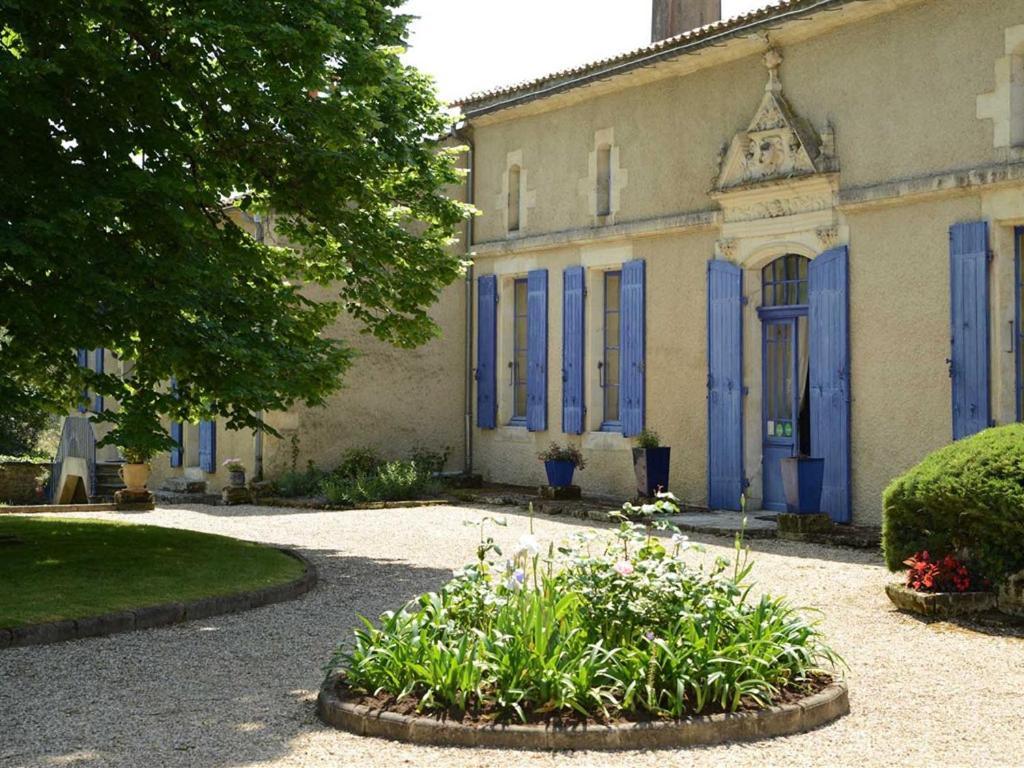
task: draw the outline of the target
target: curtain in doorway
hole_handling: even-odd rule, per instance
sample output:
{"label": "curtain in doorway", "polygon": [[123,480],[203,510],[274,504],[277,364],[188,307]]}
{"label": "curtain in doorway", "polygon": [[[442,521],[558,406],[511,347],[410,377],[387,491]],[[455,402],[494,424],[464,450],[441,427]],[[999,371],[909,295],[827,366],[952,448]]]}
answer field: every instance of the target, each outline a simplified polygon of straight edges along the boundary
{"label": "curtain in doorway", "polygon": [[809,326],[807,317],[799,317],[797,333],[798,348],[797,350],[799,399],[798,414],[798,452],[803,455],[810,455],[810,410],[808,386],[809,380]]}

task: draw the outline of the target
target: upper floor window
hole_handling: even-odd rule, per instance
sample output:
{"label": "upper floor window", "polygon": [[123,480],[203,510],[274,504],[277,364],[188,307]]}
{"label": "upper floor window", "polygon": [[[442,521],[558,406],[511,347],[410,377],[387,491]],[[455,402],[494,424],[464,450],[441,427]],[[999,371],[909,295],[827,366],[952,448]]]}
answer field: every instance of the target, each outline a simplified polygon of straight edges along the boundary
{"label": "upper floor window", "polygon": [[778,258],[762,269],[762,306],[769,307],[776,306],[803,305],[808,303],[808,258],[795,254],[787,254]]}
{"label": "upper floor window", "polygon": [[601,372],[600,381],[603,393],[603,427],[616,427],[620,421],[619,399],[620,383],[620,315],[621,271],[609,271],[604,274],[604,312],[603,356],[599,365]]}
{"label": "upper floor window", "polygon": [[612,204],[611,196],[612,188],[612,151],[610,146],[605,145],[597,148],[597,181],[596,212],[597,216],[607,216],[611,214]]}
{"label": "upper floor window", "polygon": [[521,168],[517,165],[513,165],[508,172],[508,199],[507,203],[508,207],[507,213],[508,229],[511,232],[518,231],[520,227],[521,196]]}
{"label": "upper floor window", "polygon": [[512,417],[513,421],[525,421],[527,414],[528,337],[528,281],[524,278],[515,280],[514,285],[513,310],[513,356],[511,376],[513,387],[513,404]]}

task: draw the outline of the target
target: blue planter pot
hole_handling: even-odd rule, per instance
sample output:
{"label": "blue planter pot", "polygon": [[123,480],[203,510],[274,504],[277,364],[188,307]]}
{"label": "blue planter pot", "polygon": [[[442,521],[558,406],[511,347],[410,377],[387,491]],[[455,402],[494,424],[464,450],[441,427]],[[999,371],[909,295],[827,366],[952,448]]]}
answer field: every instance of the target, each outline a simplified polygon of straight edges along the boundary
{"label": "blue planter pot", "polygon": [[670,447],[658,447],[656,448],[633,448],[632,452],[638,495],[645,498],[652,498],[658,490],[668,491],[669,483]]}
{"label": "blue planter pot", "polygon": [[572,461],[564,460],[550,460],[544,462],[549,486],[556,488],[566,487],[571,486],[575,469],[575,465]]}
{"label": "blue planter pot", "polygon": [[781,470],[786,499],[787,511],[791,513],[804,514],[820,513],[820,503],[823,481],[824,459],[805,457],[790,457],[781,460]]}

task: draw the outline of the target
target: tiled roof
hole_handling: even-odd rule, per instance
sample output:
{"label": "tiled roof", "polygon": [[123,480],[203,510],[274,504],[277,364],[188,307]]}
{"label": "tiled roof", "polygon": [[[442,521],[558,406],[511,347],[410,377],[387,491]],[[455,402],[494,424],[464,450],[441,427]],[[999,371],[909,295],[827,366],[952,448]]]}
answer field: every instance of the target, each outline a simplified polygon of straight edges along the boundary
{"label": "tiled roof", "polygon": [[761,27],[794,15],[801,14],[828,6],[841,4],[850,0],[779,0],[774,3],[753,11],[713,23],[631,51],[520,83],[479,92],[453,102],[467,115],[480,114],[543,96],[607,77],[708,44],[721,42],[721,38],[734,36],[753,27]]}

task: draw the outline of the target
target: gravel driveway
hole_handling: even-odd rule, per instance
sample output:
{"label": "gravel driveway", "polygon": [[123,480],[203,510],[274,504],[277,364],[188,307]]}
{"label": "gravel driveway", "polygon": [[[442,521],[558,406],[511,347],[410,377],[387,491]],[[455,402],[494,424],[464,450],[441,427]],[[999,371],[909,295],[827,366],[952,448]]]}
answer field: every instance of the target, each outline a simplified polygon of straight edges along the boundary
{"label": "gravel driveway", "polygon": [[[788,594],[797,603],[822,609],[825,632],[849,664],[852,714],[817,732],[765,742],[670,753],[536,753],[424,748],[353,736],[320,725],[313,710],[322,667],[338,640],[349,635],[357,613],[374,616],[421,592],[439,587],[456,567],[472,558],[477,529],[462,522],[501,511],[446,507],[400,510],[319,512],[251,507],[190,507],[127,515],[94,515],[211,532],[287,545],[303,551],[319,565],[320,585],[298,601],[180,626],[53,645],[0,651],[0,766],[398,766],[570,765],[581,766],[874,766],[941,765],[1024,766],[1024,638],[969,632],[947,624],[926,624],[894,612],[882,590],[889,577],[877,556],[863,552],[771,541],[752,542],[756,555],[755,578],[768,590]],[[559,539],[582,524],[544,517],[535,522],[541,539]],[[508,529],[494,529],[500,542],[513,543],[528,525],[527,517],[512,513]],[[730,552],[727,540],[709,538],[706,556]]]}

